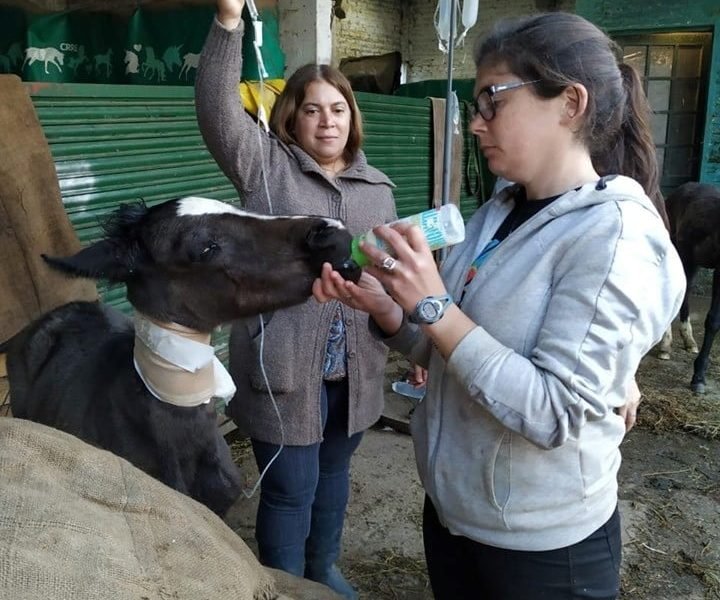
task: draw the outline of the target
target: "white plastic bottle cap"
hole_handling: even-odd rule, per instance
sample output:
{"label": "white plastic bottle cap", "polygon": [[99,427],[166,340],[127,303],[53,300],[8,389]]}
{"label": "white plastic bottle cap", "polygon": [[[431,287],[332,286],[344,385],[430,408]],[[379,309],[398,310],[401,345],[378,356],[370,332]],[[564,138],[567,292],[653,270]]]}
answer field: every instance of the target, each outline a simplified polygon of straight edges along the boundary
{"label": "white plastic bottle cap", "polygon": [[440,207],[441,218],[445,235],[446,245],[451,245],[459,243],[463,241],[465,237],[465,227],[463,218],[457,206],[453,204],[447,204]]}

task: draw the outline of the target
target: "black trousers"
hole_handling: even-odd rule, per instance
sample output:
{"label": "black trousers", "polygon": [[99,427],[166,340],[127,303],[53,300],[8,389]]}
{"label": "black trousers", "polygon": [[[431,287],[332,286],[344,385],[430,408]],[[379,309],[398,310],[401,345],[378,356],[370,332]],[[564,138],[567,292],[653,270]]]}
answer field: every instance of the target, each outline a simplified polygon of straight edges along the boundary
{"label": "black trousers", "polygon": [[534,552],[501,549],[479,543],[462,536],[453,535],[440,523],[436,510],[426,495],[423,519],[423,530],[426,559],[432,588],[436,600],[615,600],[619,593],[619,570],[621,559],[620,517],[617,508],[607,523],[585,539],[571,546],[555,550]]}

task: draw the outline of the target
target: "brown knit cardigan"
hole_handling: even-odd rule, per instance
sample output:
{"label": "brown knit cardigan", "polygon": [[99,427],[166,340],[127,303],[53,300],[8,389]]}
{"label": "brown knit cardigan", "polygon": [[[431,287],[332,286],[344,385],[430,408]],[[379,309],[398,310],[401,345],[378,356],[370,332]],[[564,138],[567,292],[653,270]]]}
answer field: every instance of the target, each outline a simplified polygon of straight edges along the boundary
{"label": "brown knit cardigan", "polygon": [[[241,64],[243,24],[230,32],[214,20],[202,53],[195,86],[196,111],[201,132],[210,152],[237,189],[249,209],[266,213],[269,209],[262,173],[265,167],[273,213],[323,215],[342,219],[353,235],[397,218],[391,181],[382,173],[369,165],[363,152],[359,152],[352,164],[333,180],[327,178],[317,163],[297,145],[284,145],[272,134],[265,134],[242,108],[237,87]],[[322,440],[320,399],[326,343],[337,302],[321,305],[311,298],[300,306],[276,311],[265,328],[263,359],[268,379],[282,417],[285,444],[308,445]],[[238,391],[229,406],[229,412],[243,433],[266,442],[281,443],[280,426],[261,374],[259,320],[255,318],[233,324],[230,343],[230,370]],[[343,306],[346,328],[349,395],[348,435],[367,429],[379,418],[383,405],[383,378],[388,349],[369,334],[367,314]]]}

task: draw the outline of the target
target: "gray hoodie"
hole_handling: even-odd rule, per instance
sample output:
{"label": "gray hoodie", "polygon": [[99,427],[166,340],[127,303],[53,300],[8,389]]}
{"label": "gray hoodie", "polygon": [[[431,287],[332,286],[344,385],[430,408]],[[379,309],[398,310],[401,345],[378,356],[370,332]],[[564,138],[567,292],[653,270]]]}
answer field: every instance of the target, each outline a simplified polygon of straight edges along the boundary
{"label": "gray hoodie", "polygon": [[[478,326],[465,336],[445,362],[415,327],[407,324],[385,342],[429,367],[427,395],[413,415],[412,430],[419,472],[425,488],[449,531],[497,547],[530,551],[554,549],[579,542],[609,519],[617,504],[617,473],[621,460],[619,447],[624,435],[624,421],[614,410],[624,404],[626,389],[644,355],[658,342],[678,311],[686,285],[682,266],[661,219],[637,182],[625,177],[616,177],[600,190],[593,183],[565,194],[521,225],[496,247],[469,285],[461,308]],[[459,299],[469,266],[514,206],[504,191],[481,208],[468,223],[466,242],[450,251],[441,273],[452,296]]]}

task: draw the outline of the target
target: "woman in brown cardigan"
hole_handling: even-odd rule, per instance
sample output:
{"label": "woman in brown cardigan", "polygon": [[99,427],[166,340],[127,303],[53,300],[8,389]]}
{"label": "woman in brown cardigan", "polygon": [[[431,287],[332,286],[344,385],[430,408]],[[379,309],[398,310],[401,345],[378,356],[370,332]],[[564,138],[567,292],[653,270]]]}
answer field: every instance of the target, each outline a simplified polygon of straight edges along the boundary
{"label": "woman in brown cardigan", "polygon": [[[305,304],[264,316],[263,333],[258,318],[234,324],[230,344],[230,371],[239,390],[227,409],[240,429],[251,437],[255,458],[261,472],[284,445],[262,480],[256,530],[261,563],[325,583],[349,599],[358,596],[334,565],[340,553],[340,540],[349,491],[349,463],[363,432],[381,416],[386,348],[369,334],[366,314],[335,302],[322,305],[311,298]],[[342,219],[354,235],[397,218],[390,179],[369,165],[360,147],[362,140],[361,116],[346,77],[327,65],[306,65],[289,79],[272,112],[269,135],[242,109],[237,89],[241,63],[243,0],[217,0],[217,14],[202,52],[195,89],[198,122],[207,146],[250,209],[261,212],[323,215]],[[277,415],[267,389],[265,376],[280,411]]]}

